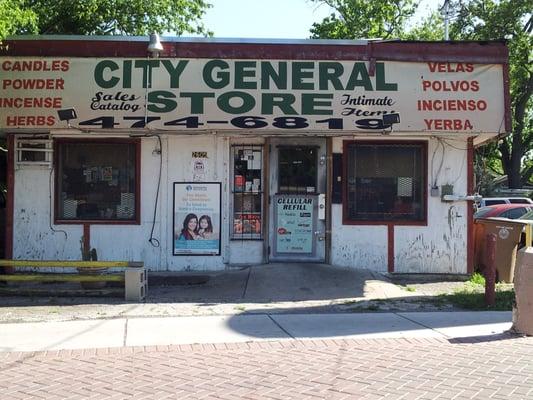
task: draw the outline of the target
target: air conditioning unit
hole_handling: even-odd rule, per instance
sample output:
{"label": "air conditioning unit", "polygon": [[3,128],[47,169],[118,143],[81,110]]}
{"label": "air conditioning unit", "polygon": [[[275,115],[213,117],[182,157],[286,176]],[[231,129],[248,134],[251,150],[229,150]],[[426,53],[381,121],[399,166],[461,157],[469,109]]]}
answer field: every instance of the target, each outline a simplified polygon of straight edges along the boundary
{"label": "air conditioning unit", "polygon": [[16,138],[15,145],[16,154],[15,165],[18,168],[25,166],[42,166],[50,168],[52,167],[53,153],[53,144],[51,139],[21,138]]}

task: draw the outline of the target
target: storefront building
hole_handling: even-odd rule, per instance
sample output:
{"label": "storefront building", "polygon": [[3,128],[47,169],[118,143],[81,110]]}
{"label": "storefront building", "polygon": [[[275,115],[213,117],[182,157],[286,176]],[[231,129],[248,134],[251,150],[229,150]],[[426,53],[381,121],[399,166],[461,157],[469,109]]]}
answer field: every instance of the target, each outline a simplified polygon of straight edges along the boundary
{"label": "storefront building", "polygon": [[22,37],[5,41],[0,56],[2,91],[0,99],[0,135],[7,137],[9,148],[8,172],[7,257],[23,259],[80,259],[84,250],[96,249],[99,259],[143,261],[153,271],[218,270],[231,266],[279,262],[313,262],[379,271],[422,273],[465,273],[473,271],[472,210],[474,146],[510,131],[507,50],[503,42],[297,41],[230,40],[167,38],[159,55],[147,52],[148,38],[86,37]]}

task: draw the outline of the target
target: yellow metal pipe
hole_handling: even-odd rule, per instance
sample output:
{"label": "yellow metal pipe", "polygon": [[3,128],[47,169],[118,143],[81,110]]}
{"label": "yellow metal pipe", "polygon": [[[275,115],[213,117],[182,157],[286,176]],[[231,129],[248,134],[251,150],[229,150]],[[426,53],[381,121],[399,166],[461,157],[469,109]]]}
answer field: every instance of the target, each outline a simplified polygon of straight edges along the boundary
{"label": "yellow metal pipe", "polygon": [[50,268],[123,268],[131,266],[130,264],[137,264],[124,261],[70,261],[38,260],[12,260],[2,259],[0,262],[0,266],[5,267],[30,267],[41,268],[45,267]]}
{"label": "yellow metal pipe", "polygon": [[97,282],[108,281],[123,282],[125,278],[123,275],[99,275],[55,274],[12,274],[10,275],[1,275],[0,279],[4,281],[33,282],[52,282],[56,281],[69,282]]}

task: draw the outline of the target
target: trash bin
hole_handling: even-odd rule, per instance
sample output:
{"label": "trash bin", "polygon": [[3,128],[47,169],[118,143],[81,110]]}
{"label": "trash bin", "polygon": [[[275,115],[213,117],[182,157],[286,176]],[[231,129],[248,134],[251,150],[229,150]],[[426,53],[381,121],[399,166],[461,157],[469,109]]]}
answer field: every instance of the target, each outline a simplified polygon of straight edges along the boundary
{"label": "trash bin", "polygon": [[525,223],[504,218],[477,218],[474,223],[474,256],[477,267],[481,267],[486,265],[485,239],[487,234],[495,234],[497,238],[495,259],[496,264],[497,280],[505,282],[513,282],[517,248],[520,241]]}

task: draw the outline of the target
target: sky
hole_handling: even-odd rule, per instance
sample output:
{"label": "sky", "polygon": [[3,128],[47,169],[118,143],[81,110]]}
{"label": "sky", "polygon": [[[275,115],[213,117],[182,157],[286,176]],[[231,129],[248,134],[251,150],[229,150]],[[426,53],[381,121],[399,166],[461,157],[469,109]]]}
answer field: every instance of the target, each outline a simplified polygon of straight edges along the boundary
{"label": "sky", "polygon": [[225,38],[280,38],[301,39],[310,37],[310,29],[313,23],[321,21],[330,14],[330,7],[306,0],[208,0],[213,6],[206,14],[203,19],[205,26],[214,33],[214,37]]}
{"label": "sky", "polygon": [[[214,6],[207,11],[203,19],[204,24],[210,31],[214,32],[214,38],[267,38],[304,39],[310,37],[310,29],[313,23],[321,21],[330,14],[331,10],[328,6],[307,0],[207,0]],[[418,12],[418,16],[428,13],[430,9],[434,9],[444,1],[442,0],[423,0]]]}

